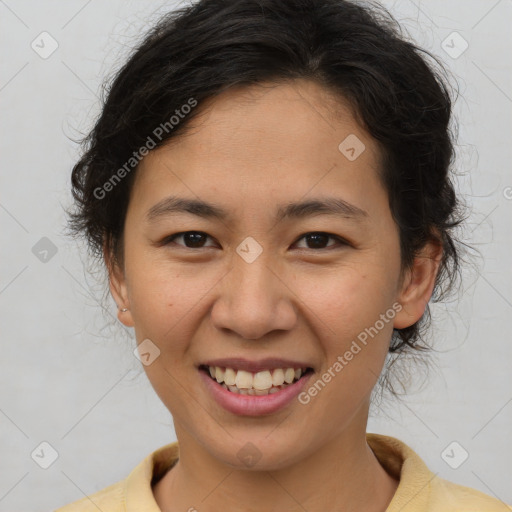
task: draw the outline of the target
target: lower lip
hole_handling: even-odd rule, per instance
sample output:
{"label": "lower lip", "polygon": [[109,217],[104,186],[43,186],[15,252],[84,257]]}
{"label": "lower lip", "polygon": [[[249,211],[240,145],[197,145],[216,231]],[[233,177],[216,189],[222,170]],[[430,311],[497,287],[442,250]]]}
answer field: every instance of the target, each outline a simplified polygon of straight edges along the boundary
{"label": "lower lip", "polygon": [[312,373],[307,373],[294,383],[287,386],[278,392],[266,395],[243,395],[232,392],[224,388],[214,380],[203,370],[199,370],[202,379],[208,391],[219,405],[233,414],[249,416],[256,416],[270,414],[278,411],[286,407],[301,391],[310,377]]}

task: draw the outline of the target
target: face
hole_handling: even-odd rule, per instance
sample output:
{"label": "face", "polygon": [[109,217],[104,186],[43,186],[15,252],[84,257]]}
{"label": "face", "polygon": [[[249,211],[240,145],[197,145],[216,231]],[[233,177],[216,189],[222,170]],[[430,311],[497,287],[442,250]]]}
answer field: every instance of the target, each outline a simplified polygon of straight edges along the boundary
{"label": "face", "polygon": [[[402,280],[398,229],[392,218],[385,189],[379,178],[380,155],[376,143],[355,121],[347,105],[313,82],[298,81],[274,86],[230,89],[206,105],[187,135],[149,153],[138,167],[125,222],[123,267],[111,270],[111,290],[118,304],[129,309],[118,318],[129,327],[133,325],[138,343],[144,342],[147,365],[143,366],[155,391],[172,414],[178,438],[220,462],[243,467],[244,450],[258,453],[258,468],[275,469],[307,457],[344,436],[356,436],[365,431],[370,395],[383,366],[393,327],[404,327],[419,319],[433,287],[433,274],[422,270],[421,263]],[[209,375],[209,366],[213,374],[233,388],[225,388]]]}

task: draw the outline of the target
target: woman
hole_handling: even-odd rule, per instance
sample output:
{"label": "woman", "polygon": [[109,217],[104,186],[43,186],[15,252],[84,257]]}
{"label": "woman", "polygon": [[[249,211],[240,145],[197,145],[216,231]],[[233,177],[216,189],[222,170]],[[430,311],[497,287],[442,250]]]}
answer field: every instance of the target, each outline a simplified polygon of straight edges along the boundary
{"label": "woman", "polygon": [[155,391],[172,415],[178,441],[151,453],[126,479],[58,511],[152,511],[234,510],[497,511],[510,510],[502,501],[435,476],[412,449],[396,438],[366,433],[370,401],[389,354],[400,355],[421,348],[420,330],[428,315],[428,301],[448,290],[458,269],[458,253],[452,230],[461,221],[449,171],[453,153],[450,126],[452,105],[446,83],[414,45],[405,41],[385,11],[341,0],[204,0],[163,17],[116,76],[84,154],[73,170],[73,193],[78,205],[70,220],[74,233],[86,235],[92,250],[104,259],[120,322],[135,330],[141,362]]}

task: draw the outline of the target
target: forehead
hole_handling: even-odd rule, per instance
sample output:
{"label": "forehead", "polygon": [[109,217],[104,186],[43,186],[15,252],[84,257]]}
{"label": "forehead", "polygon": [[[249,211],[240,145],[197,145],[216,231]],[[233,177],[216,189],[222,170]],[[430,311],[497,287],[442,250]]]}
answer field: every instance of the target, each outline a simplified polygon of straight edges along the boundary
{"label": "forehead", "polygon": [[176,145],[187,145],[187,138],[194,137],[189,147],[201,144],[201,149],[208,148],[211,154],[226,152],[231,156],[249,159],[256,151],[260,160],[267,155],[291,158],[293,153],[297,154],[319,148],[332,152],[337,156],[338,144],[350,134],[366,139],[370,146],[367,156],[377,148],[366,132],[355,120],[353,107],[344,97],[337,95],[313,81],[301,79],[285,82],[235,86],[220,94],[207,100],[197,108],[197,117],[187,124],[188,133],[185,138],[179,137],[168,141],[167,148]]}
{"label": "forehead", "polygon": [[378,176],[380,160],[378,144],[356,123],[350,104],[313,82],[295,81],[290,83],[241,86],[230,89],[197,107],[201,109],[186,127],[185,134],[169,141],[162,147],[151,152],[139,165],[134,186],[139,189],[139,198],[145,196],[147,205],[167,195],[185,194],[189,197],[222,197],[227,202],[243,204],[247,207],[256,208],[258,204],[267,206],[272,199],[303,198],[308,194],[321,195],[334,191],[343,192],[344,199],[353,203],[381,187]]}

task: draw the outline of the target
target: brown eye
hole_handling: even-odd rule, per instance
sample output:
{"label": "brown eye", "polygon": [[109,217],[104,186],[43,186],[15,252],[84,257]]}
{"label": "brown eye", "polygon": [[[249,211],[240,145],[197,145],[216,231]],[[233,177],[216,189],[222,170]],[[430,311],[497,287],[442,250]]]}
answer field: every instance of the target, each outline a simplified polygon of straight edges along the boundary
{"label": "brown eye", "polygon": [[197,231],[186,231],[188,232],[177,233],[168,237],[164,240],[163,245],[166,245],[178,239],[182,238],[184,243],[179,243],[176,245],[183,245],[187,248],[198,248],[209,247],[204,245],[205,241],[210,237],[205,233]]}
{"label": "brown eye", "polygon": [[344,240],[337,236],[328,233],[320,232],[311,232],[313,233],[308,233],[302,236],[299,240],[306,239],[307,249],[323,249],[330,248],[337,245],[335,244],[327,245],[330,239],[337,241],[339,245],[345,245],[347,244]]}

